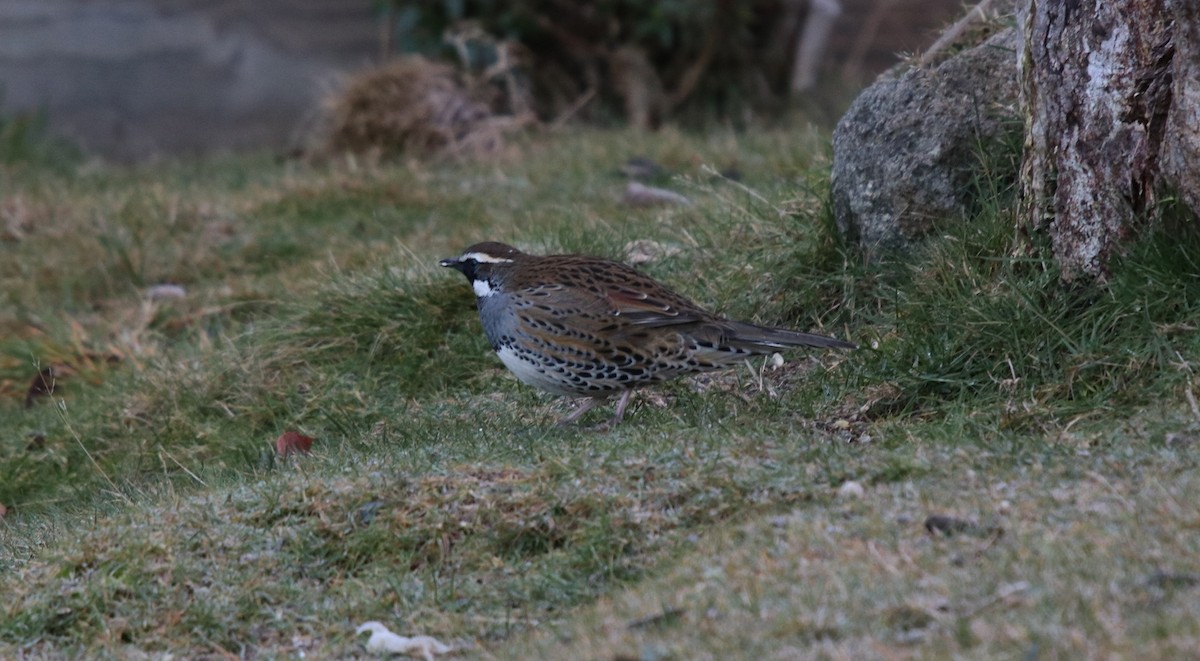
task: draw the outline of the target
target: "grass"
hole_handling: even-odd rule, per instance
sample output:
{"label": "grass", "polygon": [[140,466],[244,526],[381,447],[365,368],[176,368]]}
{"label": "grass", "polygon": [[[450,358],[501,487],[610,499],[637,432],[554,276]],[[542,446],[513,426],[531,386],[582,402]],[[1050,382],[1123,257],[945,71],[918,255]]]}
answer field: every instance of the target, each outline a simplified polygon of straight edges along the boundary
{"label": "grass", "polygon": [[[750,520],[698,540],[687,552],[688,559],[644,583],[621,591],[505,651],[517,658],[799,658],[803,657],[868,658],[881,655],[974,658],[1131,656],[1148,649],[1157,658],[1185,658],[1197,643],[1196,535],[1187,529],[1198,513],[1190,494],[1195,487],[1195,461],[1154,443],[1153,457],[1136,462],[1078,452],[1017,466],[1004,450],[955,447],[959,438],[920,439],[928,429],[919,426],[912,451],[926,470],[904,481],[870,486],[862,498],[838,499],[827,494],[818,502]],[[921,524],[934,513],[979,522],[979,534],[931,535]],[[1123,428],[1117,433],[1089,430],[1071,435],[1071,443],[1111,442],[1138,446],[1146,440]]]}
{"label": "grass", "polygon": [[[1200,610],[1195,464],[1200,412],[1194,409],[1200,233],[1183,218],[1138,240],[1102,286],[1069,289],[1039,252],[1013,243],[1011,191],[1000,176],[983,176],[978,211],[908,253],[864,263],[834,238],[825,198],[825,137],[802,131],[696,135],[577,131],[531,139],[514,159],[492,164],[293,165],[250,156],[139,169],[0,164],[6,219],[17,230],[0,248],[0,501],[9,511],[0,521],[0,655],[36,658],[153,656],[346,657],[363,653],[355,625],[377,619],[399,633],[436,635],[470,658],[761,658],[897,656],[1174,656],[1195,648]],[[489,237],[539,251],[581,251],[623,258],[630,240],[653,240],[680,250],[642,267],[705,304],[740,318],[825,332],[864,343],[859,352],[804,355],[670,384],[637,398],[627,422],[606,435],[552,426],[564,404],[518,385],[489,353],[462,277],[436,268],[436,260]],[[626,209],[614,168],[633,155],[649,155],[679,175],[668,183],[696,201],[695,207]],[[309,456],[279,458],[271,444],[287,428],[317,439]],[[61,379],[54,393],[24,404],[33,375],[50,366]],[[160,283],[185,286],[183,298],[152,299],[147,292]],[[704,165],[744,171],[742,183],[713,179]],[[947,516],[949,535],[924,527],[930,516]]]}

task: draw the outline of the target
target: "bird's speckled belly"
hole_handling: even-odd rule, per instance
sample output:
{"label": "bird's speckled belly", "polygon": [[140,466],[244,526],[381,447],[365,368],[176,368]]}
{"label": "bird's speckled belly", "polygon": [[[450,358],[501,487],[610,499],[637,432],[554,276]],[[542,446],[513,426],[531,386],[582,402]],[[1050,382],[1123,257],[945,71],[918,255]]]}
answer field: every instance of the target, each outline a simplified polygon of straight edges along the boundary
{"label": "bird's speckled belly", "polygon": [[527,301],[512,302],[507,295],[499,293],[478,299],[485,333],[501,361],[523,383],[558,395],[603,397],[665,380],[684,373],[710,370],[719,365],[688,355],[698,349],[694,342],[671,330],[661,330],[651,335],[642,329],[617,337],[605,337],[603,330],[606,319],[598,319],[579,308],[565,306],[535,314],[538,305]]}

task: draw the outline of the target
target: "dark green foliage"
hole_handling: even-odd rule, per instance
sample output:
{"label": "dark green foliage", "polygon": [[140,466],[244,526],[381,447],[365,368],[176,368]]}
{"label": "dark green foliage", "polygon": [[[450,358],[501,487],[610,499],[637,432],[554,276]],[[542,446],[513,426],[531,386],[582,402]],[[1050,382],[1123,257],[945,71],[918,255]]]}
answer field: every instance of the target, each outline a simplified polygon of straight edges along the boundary
{"label": "dark green foliage", "polygon": [[422,2],[378,2],[393,24],[398,50],[466,60],[467,67],[478,72],[496,63],[498,47],[492,39],[468,38],[461,52],[452,47],[442,36],[455,33],[466,24],[477,26],[496,40],[514,40],[522,45],[521,56],[527,58],[517,69],[517,78],[529,85],[537,111],[545,119],[555,118],[590,88],[600,99],[582,110],[592,119],[601,121],[622,114],[622,100],[615,90],[622,76],[642,76],[641,72],[624,71],[613,55],[622,49],[637,49],[650,67],[654,80],[684,119],[722,119],[740,122],[748,111],[759,113],[780,109],[786,96],[794,40],[804,12],[789,12],[784,1],[725,2],[718,0],[611,0],[595,3],[558,2],[554,0]]}

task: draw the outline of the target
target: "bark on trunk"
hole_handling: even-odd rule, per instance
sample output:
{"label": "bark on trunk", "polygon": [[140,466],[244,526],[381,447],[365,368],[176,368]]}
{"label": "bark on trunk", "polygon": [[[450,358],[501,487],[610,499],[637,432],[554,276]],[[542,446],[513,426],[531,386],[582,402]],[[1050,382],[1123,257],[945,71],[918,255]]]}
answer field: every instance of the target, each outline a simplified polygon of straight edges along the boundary
{"label": "bark on trunk", "polygon": [[1200,3],[1196,0],[1170,0],[1169,4],[1175,23],[1174,41],[1175,45],[1171,108],[1168,117],[1167,136],[1163,151],[1162,168],[1165,182],[1194,213],[1200,213]]}
{"label": "bark on trunk", "polygon": [[1178,12],[1196,12],[1182,7],[1196,0],[1032,0],[1024,17],[1024,47],[1021,59],[1022,103],[1026,121],[1025,155],[1022,170],[1025,220],[1034,231],[1048,231],[1065,279],[1105,276],[1109,259],[1136,230],[1137,221],[1154,208],[1160,177],[1160,160],[1172,97],[1172,76],[1174,55],[1172,3],[1179,2]]}

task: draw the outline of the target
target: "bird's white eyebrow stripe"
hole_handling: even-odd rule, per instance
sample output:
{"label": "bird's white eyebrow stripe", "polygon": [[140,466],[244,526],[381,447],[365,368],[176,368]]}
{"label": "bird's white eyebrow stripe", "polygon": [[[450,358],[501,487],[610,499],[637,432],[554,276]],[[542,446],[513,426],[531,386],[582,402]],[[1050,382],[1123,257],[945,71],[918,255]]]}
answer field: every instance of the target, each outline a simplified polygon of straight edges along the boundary
{"label": "bird's white eyebrow stripe", "polygon": [[483,253],[474,252],[465,254],[459,259],[462,261],[473,260],[479,263],[510,263],[514,260],[494,256]]}

